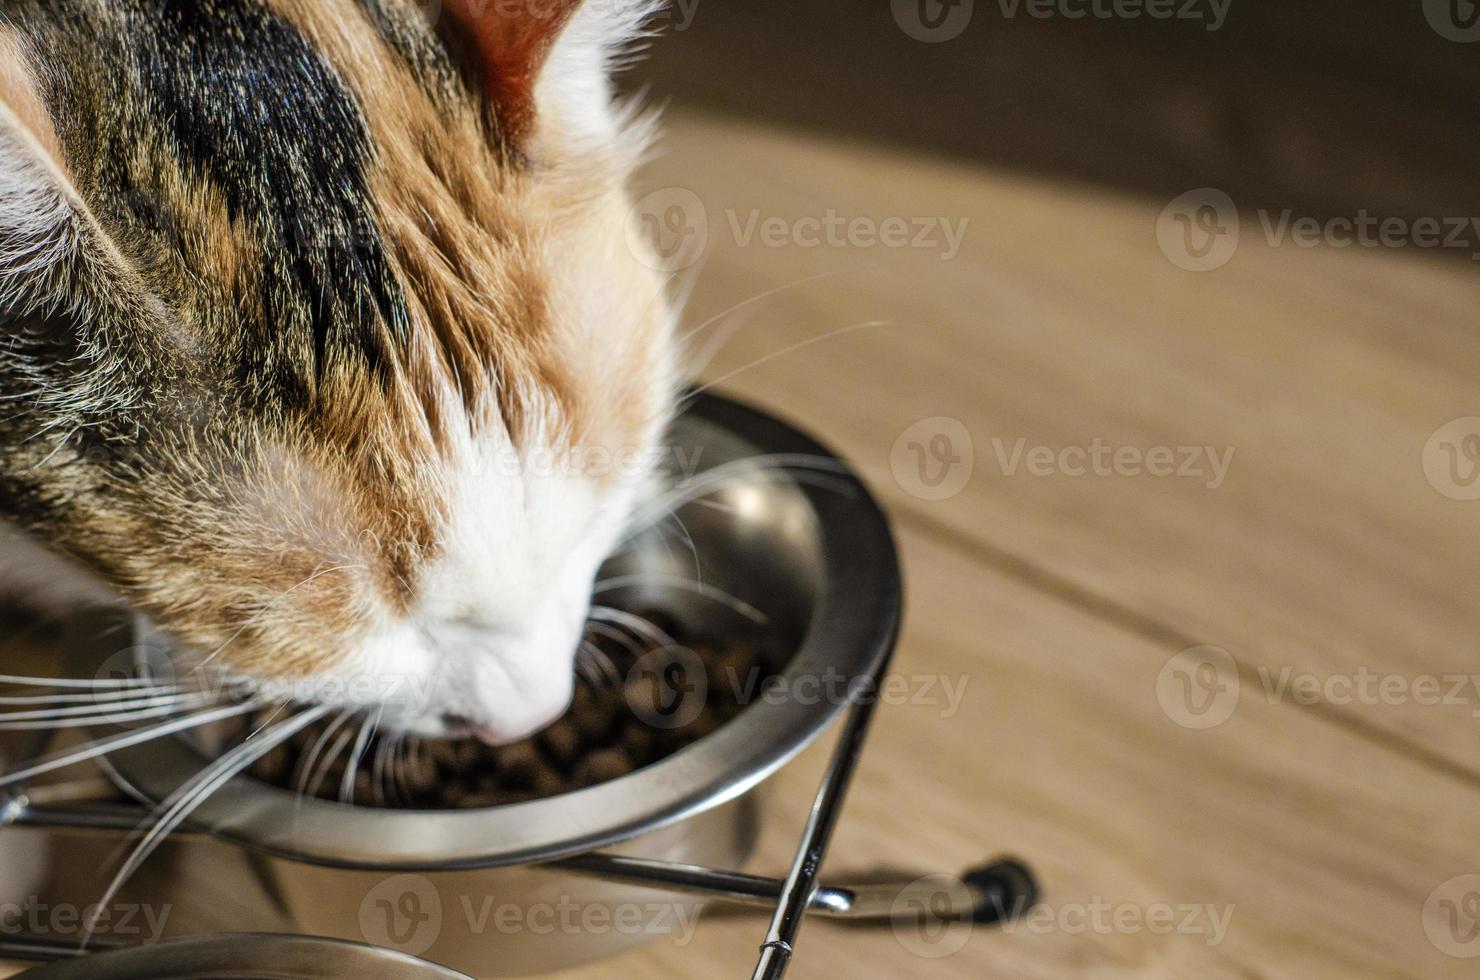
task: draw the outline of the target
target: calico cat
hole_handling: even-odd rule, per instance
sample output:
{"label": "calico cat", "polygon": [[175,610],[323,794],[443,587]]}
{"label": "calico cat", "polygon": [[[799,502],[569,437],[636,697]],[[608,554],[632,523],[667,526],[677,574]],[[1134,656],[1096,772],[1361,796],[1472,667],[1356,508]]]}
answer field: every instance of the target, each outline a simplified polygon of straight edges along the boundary
{"label": "calico cat", "polygon": [[537,730],[566,707],[595,570],[621,538],[675,399],[672,313],[659,263],[627,235],[627,178],[646,147],[650,120],[613,103],[612,61],[643,33],[644,0],[0,0],[0,525],[0,577],[55,608],[105,601],[138,609],[200,660],[265,694],[375,712],[382,729],[432,736],[468,731],[497,743]]}

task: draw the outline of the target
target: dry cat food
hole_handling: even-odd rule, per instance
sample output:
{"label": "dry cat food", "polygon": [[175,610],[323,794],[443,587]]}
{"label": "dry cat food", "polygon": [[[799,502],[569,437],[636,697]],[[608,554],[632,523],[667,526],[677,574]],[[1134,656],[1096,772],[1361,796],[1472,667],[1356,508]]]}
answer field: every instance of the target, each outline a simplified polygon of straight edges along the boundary
{"label": "dry cat food", "polygon": [[[520,802],[554,795],[611,780],[658,761],[709,734],[736,715],[760,678],[761,658],[744,643],[638,646],[631,637],[614,630],[587,637],[596,648],[579,674],[572,706],[562,718],[530,739],[494,748],[472,737],[440,740],[361,735],[363,719],[325,719],[309,726],[256,763],[249,772],[258,779],[307,795],[359,805],[425,809],[480,808]],[[681,632],[662,616],[643,615],[661,631],[681,641]],[[243,729],[254,731],[271,712],[266,710]],[[354,776],[345,784],[350,760],[358,755]]]}

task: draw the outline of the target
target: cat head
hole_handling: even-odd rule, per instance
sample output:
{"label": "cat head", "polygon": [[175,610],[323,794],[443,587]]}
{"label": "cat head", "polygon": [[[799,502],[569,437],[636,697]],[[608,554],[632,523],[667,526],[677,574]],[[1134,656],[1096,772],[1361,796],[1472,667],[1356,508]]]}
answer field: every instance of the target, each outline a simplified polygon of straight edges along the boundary
{"label": "cat head", "polygon": [[408,0],[150,0],[27,8],[0,29],[0,516],[150,618],[201,660],[277,695],[377,708],[385,727],[434,735],[465,725],[494,741],[523,736],[565,708],[596,567],[620,540],[673,403],[670,311],[656,262],[627,233],[626,179],[643,151],[647,123],[614,107],[608,77],[613,56],[637,36],[647,5],[616,0],[453,0],[431,7]]}

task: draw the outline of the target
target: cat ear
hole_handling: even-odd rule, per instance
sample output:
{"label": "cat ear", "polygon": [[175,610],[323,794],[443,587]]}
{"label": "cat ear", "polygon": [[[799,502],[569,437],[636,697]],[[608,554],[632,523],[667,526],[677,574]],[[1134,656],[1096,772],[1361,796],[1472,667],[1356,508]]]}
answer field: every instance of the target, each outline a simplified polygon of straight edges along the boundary
{"label": "cat ear", "polygon": [[543,143],[550,137],[590,143],[610,134],[612,119],[609,70],[615,54],[642,34],[641,23],[659,4],[658,0],[463,0],[444,0],[444,8],[473,43],[504,139],[522,152],[528,152],[537,133]]}

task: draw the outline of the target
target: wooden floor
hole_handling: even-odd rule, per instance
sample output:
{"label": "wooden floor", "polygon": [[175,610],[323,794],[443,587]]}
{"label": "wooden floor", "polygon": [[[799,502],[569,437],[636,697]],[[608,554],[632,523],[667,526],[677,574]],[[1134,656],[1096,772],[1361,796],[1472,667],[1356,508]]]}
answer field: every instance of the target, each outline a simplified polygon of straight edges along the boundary
{"label": "wooden floor", "polygon": [[[1223,268],[1194,274],[1170,262],[1154,233],[1166,199],[1140,199],[689,116],[670,121],[667,156],[649,171],[646,189],[683,188],[704,202],[708,250],[687,319],[695,325],[769,288],[796,284],[739,312],[743,324],[703,376],[809,426],[862,468],[897,520],[910,596],[897,670],[921,684],[938,676],[966,686],[958,712],[928,701],[883,708],[826,870],[836,876],[879,866],[952,873],[1001,851],[1025,857],[1042,875],[1045,913],[1011,931],[977,930],[953,956],[924,960],[911,937],[816,922],[802,932],[795,977],[1461,977],[1480,971],[1473,914],[1480,861],[1480,697],[1475,639],[1480,620],[1480,502],[1451,499],[1428,482],[1424,463],[1446,460],[1432,434],[1455,418],[1480,415],[1480,277],[1473,266],[1412,250],[1271,247],[1256,223]],[[959,256],[914,247],[769,247],[742,235],[750,218],[823,216],[831,209],[844,217],[969,219]],[[575,976],[748,977],[764,921],[716,916],[684,947],[660,944]],[[1130,449],[1116,475],[1071,475],[1078,457],[1056,451],[1098,445],[1134,449],[1208,447],[1231,462],[1221,484],[1203,454],[1200,476],[1130,476]],[[784,868],[823,760],[817,750],[782,776],[757,869]],[[908,444],[948,434],[958,483],[965,463],[964,429],[975,455],[969,479],[955,497],[930,501]],[[1012,464],[1018,443],[1055,450],[1055,465]],[[893,321],[779,354],[794,344],[876,318]]]}
{"label": "wooden floor", "polygon": [[[1440,493],[1446,449],[1430,437],[1452,419],[1480,414],[1480,277],[1471,265],[1407,250],[1273,247],[1246,225],[1236,255],[1216,272],[1184,272],[1159,249],[1155,226],[1166,203],[690,116],[677,116],[644,188],[696,194],[708,219],[707,254],[688,312],[693,325],[779,286],[702,335],[738,327],[702,376],[804,424],[860,466],[896,519],[910,596],[896,670],[929,693],[882,709],[825,872],[840,876],[884,866],[919,873],[956,872],[999,852],[1020,855],[1040,873],[1044,909],[1016,928],[932,937],[809,922],[791,974],[799,978],[1462,977],[1480,970],[1474,913],[1480,860],[1480,688],[1450,682],[1478,672],[1474,640],[1480,621],[1480,504]],[[570,977],[749,977],[764,919],[714,913],[687,944],[660,942]],[[743,234],[751,219],[821,217],[967,220],[961,250],[868,245],[773,247]],[[784,868],[825,757],[821,745],[779,776],[755,871]],[[1162,446],[1182,468],[1193,446],[1229,462],[1222,479],[1199,449],[1196,475],[1133,475],[1132,458],[1163,463]],[[1076,447],[1108,453],[1108,475],[1077,474]],[[795,347],[856,323],[890,321]],[[965,694],[949,705],[942,681]]]}

